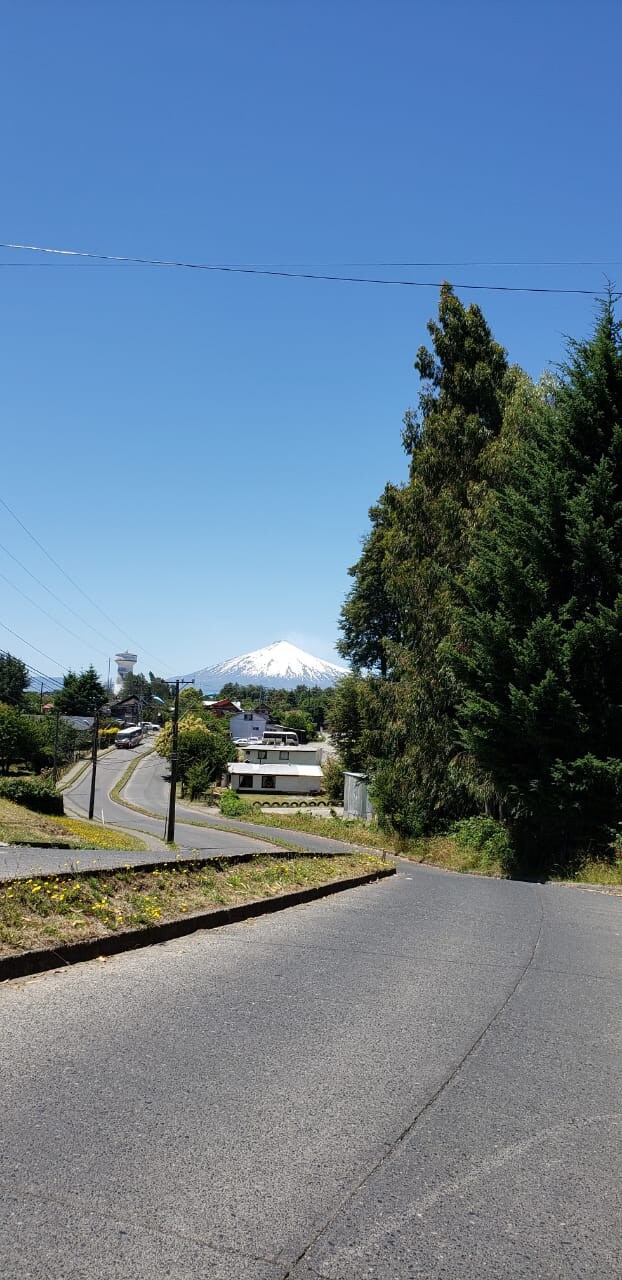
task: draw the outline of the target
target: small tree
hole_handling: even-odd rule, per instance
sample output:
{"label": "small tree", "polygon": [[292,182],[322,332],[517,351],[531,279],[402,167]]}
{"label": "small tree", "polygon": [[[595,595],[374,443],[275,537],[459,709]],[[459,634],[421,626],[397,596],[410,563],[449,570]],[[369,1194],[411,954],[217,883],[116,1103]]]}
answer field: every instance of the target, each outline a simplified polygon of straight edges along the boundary
{"label": "small tree", "polygon": [[[234,749],[226,727],[214,717],[210,717],[210,721],[193,713],[189,713],[180,720],[178,728],[178,777],[184,790],[191,768],[196,765],[202,766],[201,777],[202,785],[206,785],[219,777],[224,771]],[[170,760],[172,745],[173,726],[169,721],[155,739],[155,750],[162,756]]]}
{"label": "small tree", "polygon": [[324,785],[330,805],[338,805],[343,804],[344,794],[344,771],[343,767],[336,758],[329,756],[322,767]]}

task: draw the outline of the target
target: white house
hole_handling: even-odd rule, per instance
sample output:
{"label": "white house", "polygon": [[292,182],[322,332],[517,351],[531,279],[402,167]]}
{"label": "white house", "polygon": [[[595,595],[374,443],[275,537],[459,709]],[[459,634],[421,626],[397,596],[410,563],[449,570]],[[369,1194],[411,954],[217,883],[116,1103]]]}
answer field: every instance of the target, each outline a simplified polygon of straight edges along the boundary
{"label": "white house", "polygon": [[245,762],[228,762],[227,767],[227,785],[235,791],[260,793],[319,794],[322,788],[323,776],[321,767],[317,764],[296,764],[289,762],[274,761],[269,763]]}
{"label": "white house", "polygon": [[241,739],[262,739],[269,717],[257,711],[241,711],[232,715],[229,721],[229,728],[231,736],[234,741]]}
{"label": "white house", "polygon": [[319,751],[317,747],[293,745],[288,746],[270,745],[264,740],[255,745],[248,745],[240,746],[243,760],[252,763],[259,763],[276,764],[287,763],[303,765],[312,764],[319,764]]}

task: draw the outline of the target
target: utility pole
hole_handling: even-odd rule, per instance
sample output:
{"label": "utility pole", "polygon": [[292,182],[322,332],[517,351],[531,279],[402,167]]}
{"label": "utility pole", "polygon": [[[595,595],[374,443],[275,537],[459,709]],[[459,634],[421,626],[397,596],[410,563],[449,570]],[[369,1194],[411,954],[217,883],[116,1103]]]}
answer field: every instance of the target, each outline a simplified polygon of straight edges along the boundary
{"label": "utility pole", "polygon": [[174,840],[175,826],[175,812],[177,777],[178,749],[178,734],[179,700],[180,681],[178,678],[175,682],[175,696],[172,729],[172,739],[170,765],[171,765],[169,806],[166,833],[166,841],[171,844]]}
{"label": "utility pole", "polygon": [[53,782],[56,786],[58,769],[58,754],[60,713],[57,709],[54,716],[56,721],[55,726],[54,748],[53,763]]}
{"label": "utility pole", "polygon": [[92,756],[92,767],[89,806],[88,819],[93,820],[94,807],[98,743],[99,723],[99,709],[95,708],[94,712],[93,731]]}
{"label": "utility pole", "polygon": [[40,706],[39,710],[40,714],[42,713],[43,697],[43,690],[44,686],[42,680],[40,690]]}

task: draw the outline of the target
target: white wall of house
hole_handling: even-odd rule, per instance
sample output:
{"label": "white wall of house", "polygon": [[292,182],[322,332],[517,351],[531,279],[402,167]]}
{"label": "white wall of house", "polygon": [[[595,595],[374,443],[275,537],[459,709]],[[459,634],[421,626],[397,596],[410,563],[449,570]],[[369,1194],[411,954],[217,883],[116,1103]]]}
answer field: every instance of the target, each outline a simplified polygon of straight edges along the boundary
{"label": "white wall of house", "polygon": [[256,738],[260,740],[263,735],[267,722],[267,717],[248,710],[248,712],[241,712],[231,717],[229,723],[229,728],[232,739]]}
{"label": "white wall of house", "polygon": [[[286,763],[279,766],[278,761],[271,765],[247,763],[238,764],[231,762],[227,765],[228,775],[228,786],[242,794],[252,794],[256,797],[278,793],[285,794],[320,794],[323,780],[321,768],[316,764],[295,766]],[[274,779],[274,785],[265,785],[269,779]]]}
{"label": "white wall of house", "polygon": [[240,748],[244,760],[248,762],[277,764],[281,763],[288,763],[300,765],[309,764],[319,765],[319,748],[307,747],[289,747],[269,746],[268,745],[249,746]]}

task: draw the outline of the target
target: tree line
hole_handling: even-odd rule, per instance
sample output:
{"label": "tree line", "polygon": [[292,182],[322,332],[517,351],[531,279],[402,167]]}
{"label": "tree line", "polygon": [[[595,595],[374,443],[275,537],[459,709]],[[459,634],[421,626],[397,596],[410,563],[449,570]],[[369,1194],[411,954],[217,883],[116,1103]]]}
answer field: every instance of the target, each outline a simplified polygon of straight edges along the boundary
{"label": "tree line", "polygon": [[584,851],[610,853],[622,813],[622,342],[612,294],[603,299],[590,337],[569,341],[564,365],[536,382],[509,360],[477,305],[464,306],[446,283],[441,290],[437,317],[428,324],[431,344],[420,348],[415,363],[422,384],[417,409],[406,412],[402,438],[410,469],[404,485],[387,484],[369,514],[370,523],[341,614],[339,649],[353,669],[336,690],[331,716],[333,734],[344,766],[369,772],[380,823],[409,836],[439,831],[458,819],[480,814],[503,823],[510,840],[512,866],[525,870],[568,865]]}

